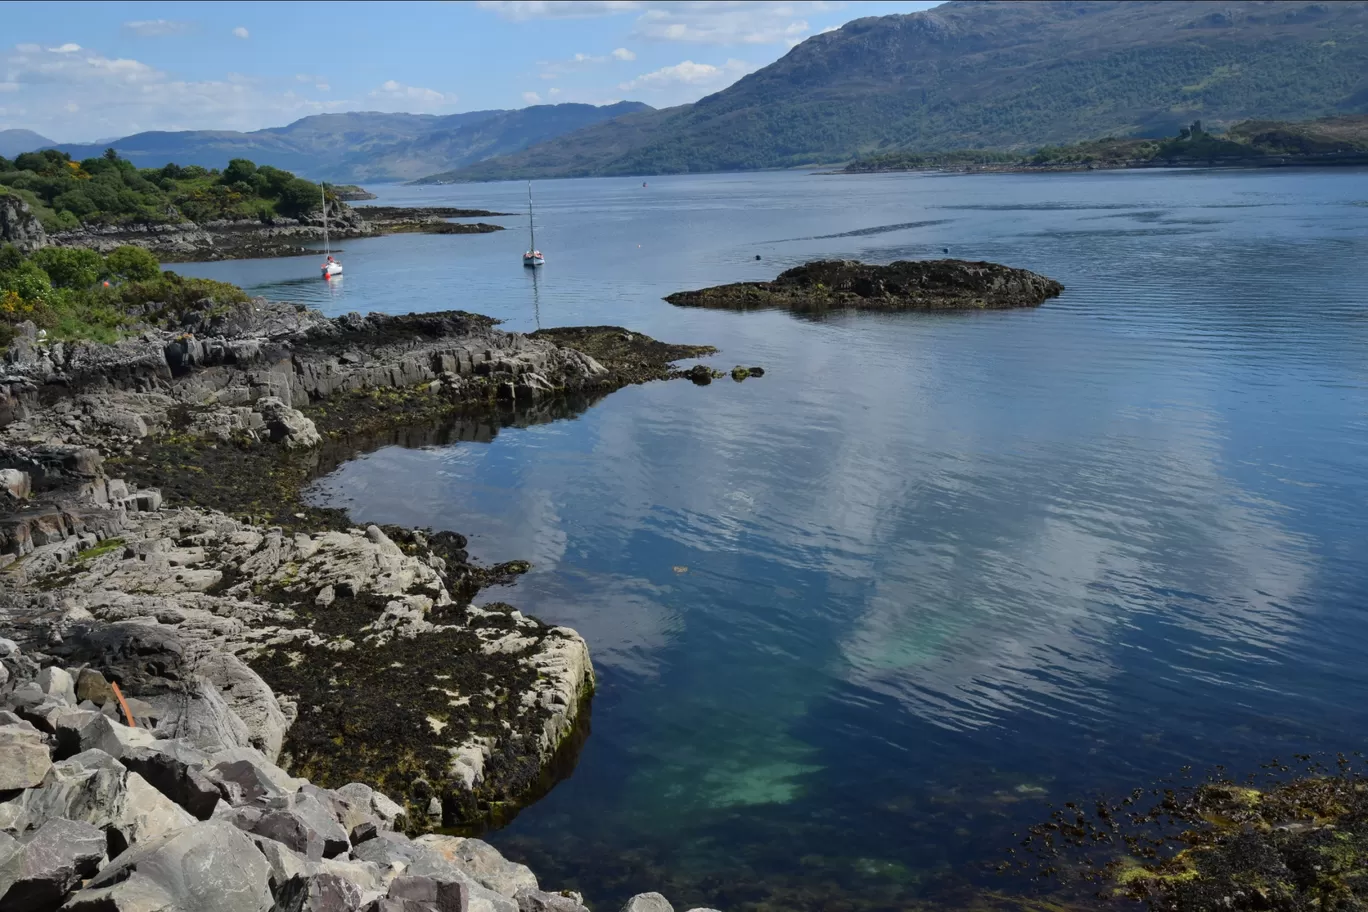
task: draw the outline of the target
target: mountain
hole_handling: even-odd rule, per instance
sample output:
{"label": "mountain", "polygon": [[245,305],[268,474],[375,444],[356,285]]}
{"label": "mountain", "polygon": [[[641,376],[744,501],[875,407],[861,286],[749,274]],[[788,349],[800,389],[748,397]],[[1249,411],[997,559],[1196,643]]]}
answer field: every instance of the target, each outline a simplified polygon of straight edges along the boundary
{"label": "mountain", "polygon": [[52,141],[31,130],[23,129],[6,129],[0,131],[0,156],[11,158],[22,153],[36,150],[53,145]]}
{"label": "mountain", "polygon": [[106,143],[62,144],[54,146],[78,160],[98,156],[109,146],[139,167],[159,167],[167,163],[221,168],[237,156],[318,179],[345,182],[412,179],[437,170],[467,165],[492,155],[506,154],[593,124],[650,108],[634,101],[605,106],[576,104],[544,105],[517,110],[490,110],[440,116],[365,112],[313,115],[281,127],[248,132],[218,131],[143,132]]}
{"label": "mountain", "polygon": [[1296,119],[1368,111],[1368,1],[1204,0],[1035,0],[956,0],[924,12],[859,19],[804,41],[778,61],[691,105],[633,115],[433,178],[444,180],[758,169],[837,162],[895,150],[929,151],[975,148],[1021,148],[1073,142],[1104,135],[1169,135],[1194,118],[1214,126],[1250,119]]}

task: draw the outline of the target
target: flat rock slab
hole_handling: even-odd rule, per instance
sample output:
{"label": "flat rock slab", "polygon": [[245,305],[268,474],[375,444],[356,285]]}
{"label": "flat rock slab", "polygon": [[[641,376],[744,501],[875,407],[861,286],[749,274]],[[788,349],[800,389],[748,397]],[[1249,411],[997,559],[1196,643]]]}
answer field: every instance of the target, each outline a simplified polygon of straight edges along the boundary
{"label": "flat rock slab", "polygon": [[672,294],[664,299],[678,306],[739,310],[779,308],[799,312],[819,312],[848,309],[889,311],[974,310],[1035,307],[1065,290],[1061,283],[1029,271],[987,262],[942,259],[922,261],[899,261],[883,266],[851,261],[815,261],[786,271],[771,282],[737,283]]}

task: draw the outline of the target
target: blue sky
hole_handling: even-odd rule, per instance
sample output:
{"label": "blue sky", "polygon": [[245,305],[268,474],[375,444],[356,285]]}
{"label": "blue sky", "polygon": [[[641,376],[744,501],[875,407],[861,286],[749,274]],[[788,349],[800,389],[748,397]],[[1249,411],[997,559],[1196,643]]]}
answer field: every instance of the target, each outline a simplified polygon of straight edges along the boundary
{"label": "blue sky", "polygon": [[518,2],[346,3],[250,2],[232,3],[0,3],[0,128],[27,127],[59,142],[100,140],[145,130],[210,129],[249,130],[282,125],[307,114],[362,110],[442,113],[571,101],[601,104],[631,98],[659,107],[693,101],[778,58],[806,37],[863,16],[908,12],[936,6],[935,2],[829,2],[818,0],[763,2],[653,2],[649,0],[586,0],[582,2]]}

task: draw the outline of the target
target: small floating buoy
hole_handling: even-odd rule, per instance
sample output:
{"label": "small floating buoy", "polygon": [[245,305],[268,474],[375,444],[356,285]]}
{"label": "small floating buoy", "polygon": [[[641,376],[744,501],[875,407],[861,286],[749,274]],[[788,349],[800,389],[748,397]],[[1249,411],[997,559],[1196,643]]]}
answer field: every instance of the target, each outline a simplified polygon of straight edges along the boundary
{"label": "small floating buoy", "polygon": [[757,261],[761,259],[761,256],[757,254],[756,256],[755,254],[755,260],[757,260]]}
{"label": "small floating buoy", "polygon": [[948,247],[943,247],[943,253],[944,253],[948,254],[949,250],[948,251]]}

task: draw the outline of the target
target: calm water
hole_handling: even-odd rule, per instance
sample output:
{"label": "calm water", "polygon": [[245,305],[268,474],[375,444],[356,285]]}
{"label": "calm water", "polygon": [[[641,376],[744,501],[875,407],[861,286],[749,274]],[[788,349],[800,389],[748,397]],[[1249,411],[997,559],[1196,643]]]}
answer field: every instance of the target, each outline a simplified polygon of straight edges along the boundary
{"label": "calm water", "polygon": [[[1356,750],[1368,739],[1368,171],[829,177],[777,174],[548,182],[537,185],[539,240],[549,264],[536,276],[519,266],[526,226],[487,236],[405,236],[346,243],[342,285],[314,280],[314,258],[184,267],[335,312],[463,308],[504,318],[509,328],[615,322],[673,341],[717,344],[716,366],[763,364],[767,376],[740,384],[658,383],[617,392],[575,419],[502,431],[490,442],[372,452],[319,481],[316,496],[371,520],[462,530],[483,560],[532,559],[535,569],[512,588],[484,593],[585,634],[600,677],[590,736],[573,777],[490,839],[555,885],[579,888],[606,909],[635,891],[663,888],[681,908],[901,908],[982,874],[1003,857],[1015,827],[1042,819],[1049,802],[1148,783],[1187,764],[1244,768],[1296,750]],[[1064,282],[1066,294],[1035,311],[962,315],[843,315],[824,320],[674,309],[659,299],[674,290],[772,275],[818,255],[877,261],[937,255],[1028,266]],[[519,209],[522,184],[385,189],[383,201]]]}

